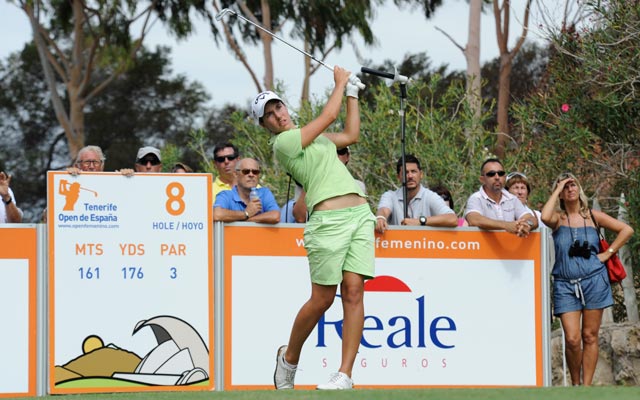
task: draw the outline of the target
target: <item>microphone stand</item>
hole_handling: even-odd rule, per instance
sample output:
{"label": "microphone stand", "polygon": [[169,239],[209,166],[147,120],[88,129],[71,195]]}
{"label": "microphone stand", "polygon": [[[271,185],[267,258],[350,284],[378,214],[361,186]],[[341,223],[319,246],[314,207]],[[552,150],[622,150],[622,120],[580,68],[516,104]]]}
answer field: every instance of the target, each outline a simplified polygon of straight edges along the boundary
{"label": "microphone stand", "polygon": [[405,145],[406,127],[405,104],[407,97],[407,85],[411,78],[398,74],[397,69],[392,73],[371,69],[366,67],[362,67],[360,72],[382,77],[384,78],[391,79],[395,82],[399,82],[400,86],[400,107],[399,112],[401,119],[401,179],[403,191],[403,206],[404,218],[402,219],[408,218],[408,193],[406,179],[406,149]]}

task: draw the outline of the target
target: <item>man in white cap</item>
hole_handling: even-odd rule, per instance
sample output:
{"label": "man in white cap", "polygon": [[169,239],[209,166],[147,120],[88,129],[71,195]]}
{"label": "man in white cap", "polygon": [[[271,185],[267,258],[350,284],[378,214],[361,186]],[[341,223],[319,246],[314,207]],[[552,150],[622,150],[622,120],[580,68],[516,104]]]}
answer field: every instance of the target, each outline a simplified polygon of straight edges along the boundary
{"label": "man in white cap", "polygon": [[150,146],[146,146],[139,149],[137,153],[136,161],[135,166],[135,171],[145,173],[156,173],[161,172],[162,168],[161,154],[160,150],[154,147]]}

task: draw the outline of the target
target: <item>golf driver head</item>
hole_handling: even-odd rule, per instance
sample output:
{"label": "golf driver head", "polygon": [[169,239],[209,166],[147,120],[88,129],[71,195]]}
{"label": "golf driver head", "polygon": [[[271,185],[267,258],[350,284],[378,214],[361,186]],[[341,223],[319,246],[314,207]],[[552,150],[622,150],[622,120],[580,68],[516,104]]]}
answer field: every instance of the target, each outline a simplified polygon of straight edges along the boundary
{"label": "golf driver head", "polygon": [[236,14],[235,11],[232,10],[228,8],[225,8],[215,15],[215,20],[218,21],[222,20],[228,13]]}

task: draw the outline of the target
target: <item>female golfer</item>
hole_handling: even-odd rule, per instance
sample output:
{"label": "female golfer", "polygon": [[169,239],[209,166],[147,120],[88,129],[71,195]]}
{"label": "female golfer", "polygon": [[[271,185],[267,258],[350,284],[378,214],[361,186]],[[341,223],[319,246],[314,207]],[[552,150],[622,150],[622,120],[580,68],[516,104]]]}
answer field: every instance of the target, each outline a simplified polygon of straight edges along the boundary
{"label": "female golfer", "polygon": [[[552,272],[554,278],[553,289],[554,315],[560,317],[565,336],[566,356],[573,385],[580,385],[582,371],[582,383],[586,386],[591,385],[599,354],[598,336],[604,308],[611,306],[613,302],[612,293],[607,271],[604,263],[629,240],[634,230],[626,224],[602,212],[589,210],[586,196],[575,176],[569,173],[563,173],[556,179],[550,196],[541,213],[543,222],[553,230],[554,247],[556,260]],[[598,233],[592,221],[592,216],[598,225],[618,233],[608,251],[600,253]]]}
{"label": "female golfer", "polygon": [[[296,181],[301,183],[306,193],[305,202],[311,213],[304,232],[304,245],[307,252],[312,286],[310,299],[300,308],[293,324],[288,344],[278,348],[274,378],[275,389],[292,389],[302,346],[324,313],[332,304],[336,295],[337,285],[340,284],[343,314],[342,359],[339,371],[331,375],[328,383],[319,385],[317,389],[351,389],[353,385],[351,374],[363,331],[364,317],[363,295],[364,291],[364,280],[374,276],[374,229],[375,219],[360,188],[345,166],[336,155],[336,148],[342,148],[357,142],[360,134],[360,120],[358,102],[358,88],[349,82],[350,72],[336,66],[334,70],[334,88],[320,115],[302,128],[298,128],[293,122],[284,103],[275,93],[267,91],[259,94],[251,106],[255,121],[274,135],[271,141],[276,158],[282,166]],[[340,133],[323,133],[338,117],[346,85],[347,109],[344,131]]]}

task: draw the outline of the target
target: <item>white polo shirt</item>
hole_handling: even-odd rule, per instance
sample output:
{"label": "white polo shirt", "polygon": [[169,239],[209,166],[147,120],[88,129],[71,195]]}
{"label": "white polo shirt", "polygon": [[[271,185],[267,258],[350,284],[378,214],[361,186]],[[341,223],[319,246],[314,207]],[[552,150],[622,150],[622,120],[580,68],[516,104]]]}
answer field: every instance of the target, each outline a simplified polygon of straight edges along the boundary
{"label": "white polo shirt", "polygon": [[515,221],[527,214],[533,214],[530,209],[523,205],[521,201],[514,195],[510,193],[505,189],[502,189],[502,196],[499,203],[497,203],[487,195],[482,186],[480,190],[472,194],[469,198],[467,202],[464,215],[465,217],[472,212],[476,212],[486,217],[496,220],[510,222]]}

